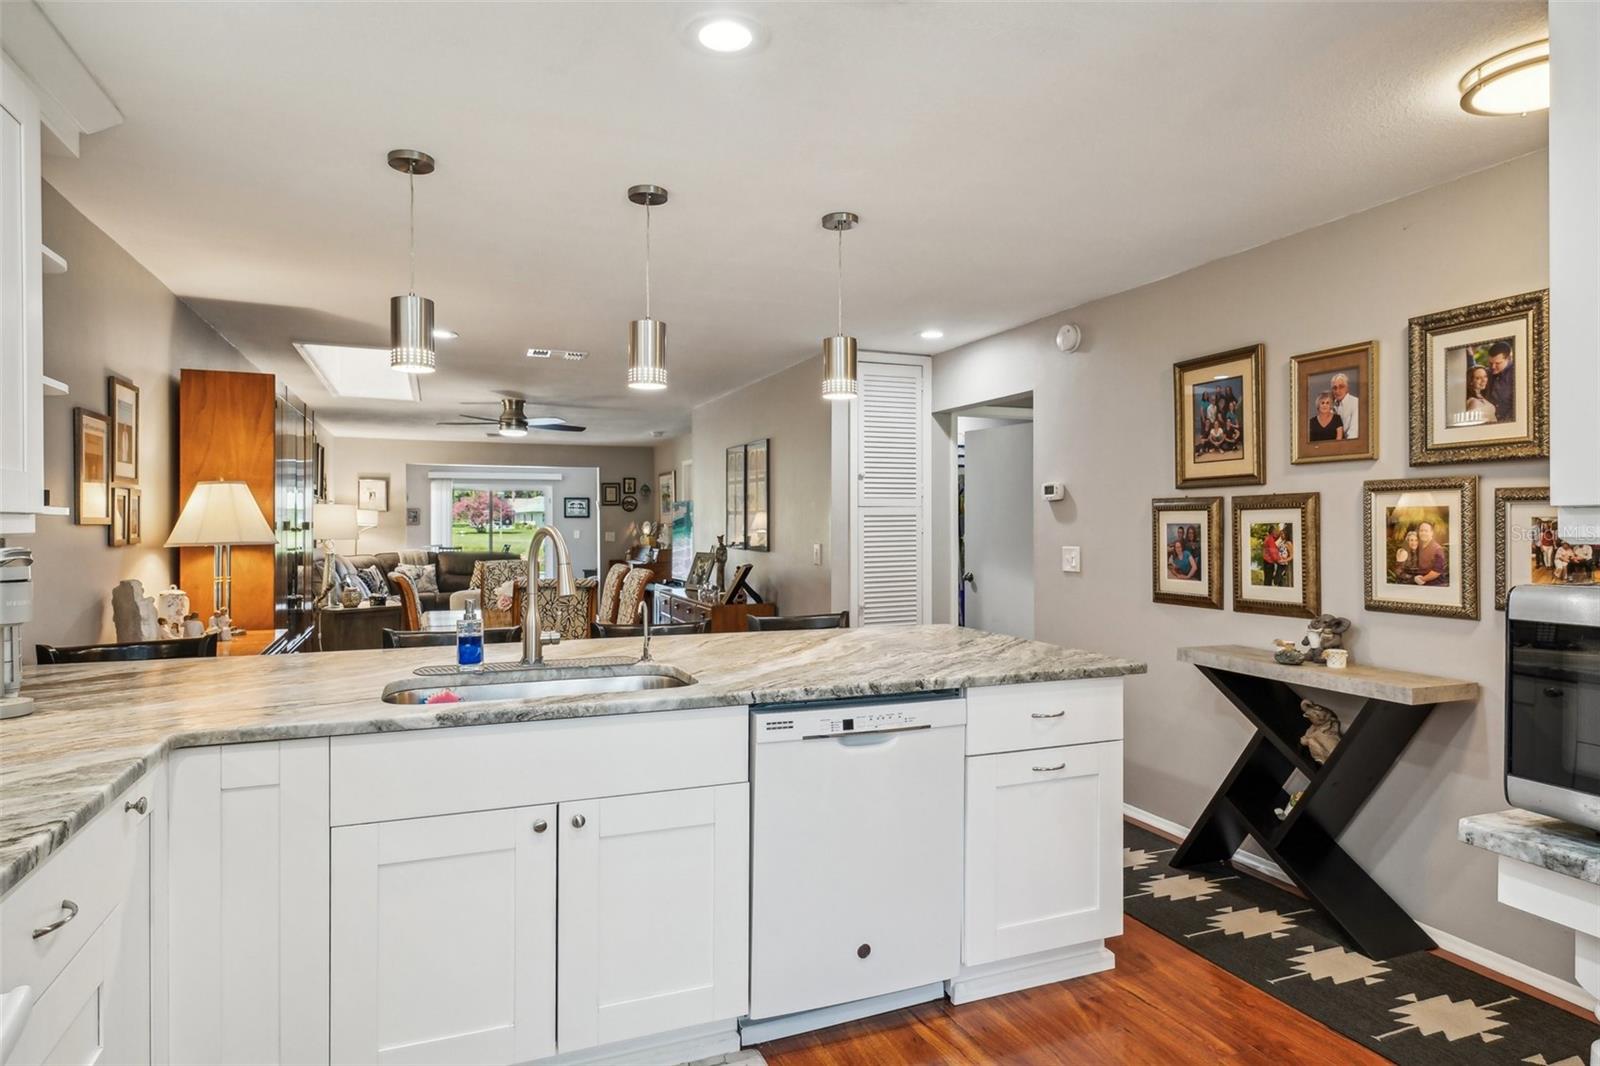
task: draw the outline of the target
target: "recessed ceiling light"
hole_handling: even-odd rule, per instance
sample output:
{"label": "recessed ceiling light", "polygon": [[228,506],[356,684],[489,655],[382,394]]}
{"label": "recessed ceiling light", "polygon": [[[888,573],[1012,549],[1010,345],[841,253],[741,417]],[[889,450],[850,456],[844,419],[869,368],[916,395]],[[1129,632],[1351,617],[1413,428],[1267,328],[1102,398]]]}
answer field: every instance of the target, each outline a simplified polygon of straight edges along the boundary
{"label": "recessed ceiling light", "polygon": [[944,332],[936,328],[929,328],[921,331],[919,335],[923,340],[937,340],[944,338]]}
{"label": "recessed ceiling light", "polygon": [[1460,80],[1461,106],[1467,113],[1489,116],[1521,115],[1550,109],[1549,59],[1550,47],[1548,38],[1498,53],[1469,70]]}
{"label": "recessed ceiling light", "polygon": [[723,54],[737,53],[746,50],[754,43],[755,35],[751,27],[743,21],[728,17],[715,17],[698,26],[695,36],[701,46],[711,51]]}
{"label": "recessed ceiling light", "polygon": [[450,329],[435,327],[433,331],[433,338],[441,340],[453,340],[459,337],[458,332]]}

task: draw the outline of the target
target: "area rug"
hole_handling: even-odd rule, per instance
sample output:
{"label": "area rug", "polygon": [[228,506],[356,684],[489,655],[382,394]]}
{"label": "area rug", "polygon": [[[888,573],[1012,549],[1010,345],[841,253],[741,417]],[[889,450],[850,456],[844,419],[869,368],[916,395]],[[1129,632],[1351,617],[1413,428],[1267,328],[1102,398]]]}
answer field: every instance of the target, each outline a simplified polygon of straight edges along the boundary
{"label": "area rug", "polygon": [[1600,1037],[1599,1025],[1427,952],[1416,952],[1380,963],[1357,952],[1307,900],[1219,862],[1182,871],[1167,866],[1176,846],[1168,840],[1134,825],[1125,824],[1123,861],[1125,912],[1237,977],[1394,1062],[1410,1066],[1458,1066],[1462,1064],[1532,1064],[1536,1066],[1588,1066],[1590,1044]]}

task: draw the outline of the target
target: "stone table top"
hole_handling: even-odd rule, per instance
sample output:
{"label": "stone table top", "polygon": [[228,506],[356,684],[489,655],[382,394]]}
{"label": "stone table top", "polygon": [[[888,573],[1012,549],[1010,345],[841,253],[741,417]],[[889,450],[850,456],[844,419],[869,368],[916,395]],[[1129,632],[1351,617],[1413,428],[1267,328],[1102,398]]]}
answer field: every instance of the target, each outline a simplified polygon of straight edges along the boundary
{"label": "stone table top", "polygon": [[1476,700],[1480,686],[1474,682],[1382,668],[1354,663],[1342,669],[1332,669],[1316,664],[1288,665],[1277,663],[1271,650],[1240,645],[1179,647],[1177,655],[1179,661],[1221,671],[1261,677],[1321,690],[1348,694],[1400,704],[1415,705]]}
{"label": "stone table top", "polygon": [[[697,683],[674,689],[415,706],[384,704],[379,697],[386,683],[411,678],[414,667],[453,663],[451,647],[34,667],[25,669],[23,691],[34,698],[38,709],[27,717],[0,722],[0,894],[8,891],[172,748],[670,710],[701,707],[823,699],[1137,674],[1147,669],[1139,662],[945,625],[658,637],[651,643],[654,660],[694,675]],[[567,641],[545,649],[548,663],[575,665],[588,658],[638,656],[637,639]],[[486,646],[489,662],[516,661],[520,645]]]}
{"label": "stone table top", "polygon": [[1459,821],[1458,838],[1467,844],[1592,884],[1600,885],[1600,834],[1581,826],[1524,810],[1512,808],[1501,812],[1464,817]]}

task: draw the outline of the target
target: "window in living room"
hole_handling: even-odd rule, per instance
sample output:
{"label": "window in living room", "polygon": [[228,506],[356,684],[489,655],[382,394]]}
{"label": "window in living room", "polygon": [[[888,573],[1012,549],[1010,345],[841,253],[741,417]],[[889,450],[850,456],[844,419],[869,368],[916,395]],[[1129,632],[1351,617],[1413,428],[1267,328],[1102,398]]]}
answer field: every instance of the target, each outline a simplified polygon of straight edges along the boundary
{"label": "window in living room", "polygon": [[[453,482],[450,487],[450,509],[449,541],[444,546],[459,550],[509,552],[521,555],[527,552],[533,531],[549,518],[550,490],[544,487],[510,486]],[[553,562],[547,551],[541,551],[539,572],[545,576],[553,576]]]}

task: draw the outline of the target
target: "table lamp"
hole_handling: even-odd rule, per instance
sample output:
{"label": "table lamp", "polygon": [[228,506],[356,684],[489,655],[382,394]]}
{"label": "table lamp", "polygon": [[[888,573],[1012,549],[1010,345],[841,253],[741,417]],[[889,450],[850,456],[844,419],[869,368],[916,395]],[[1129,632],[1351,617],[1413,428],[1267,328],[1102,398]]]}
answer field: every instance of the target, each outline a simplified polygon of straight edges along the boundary
{"label": "table lamp", "polygon": [[379,523],[379,512],[374,509],[357,508],[356,519],[357,532],[355,540],[354,554],[359,554],[359,534],[377,527]]}
{"label": "table lamp", "polygon": [[314,536],[322,545],[324,550],[323,577],[316,602],[329,606],[337,605],[328,598],[333,585],[333,572],[337,556],[333,546],[334,540],[349,540],[353,542],[358,539],[360,530],[357,507],[350,504],[318,503],[314,505],[312,523]]}
{"label": "table lamp", "polygon": [[165,543],[166,548],[211,547],[214,552],[214,610],[226,620],[226,625],[219,624],[219,631],[225,640],[234,634],[231,617],[232,548],[236,546],[275,545],[275,535],[247,484],[241,481],[212,480],[199,482],[194,487]]}

